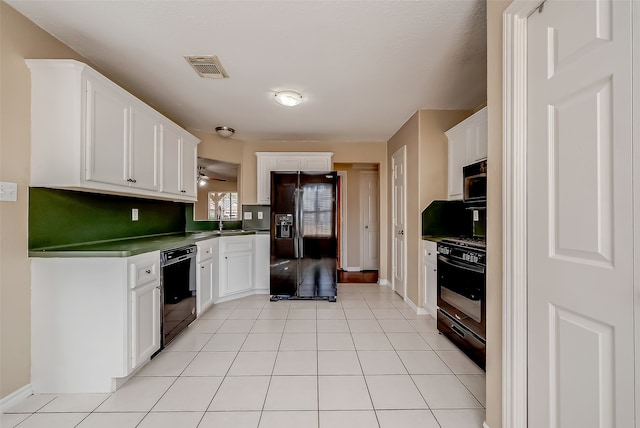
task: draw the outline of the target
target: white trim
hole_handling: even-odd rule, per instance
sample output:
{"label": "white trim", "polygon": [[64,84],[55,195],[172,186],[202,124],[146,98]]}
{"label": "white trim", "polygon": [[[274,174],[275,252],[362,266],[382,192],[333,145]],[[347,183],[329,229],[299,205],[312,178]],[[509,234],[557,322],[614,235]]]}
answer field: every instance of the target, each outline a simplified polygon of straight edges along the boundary
{"label": "white trim", "polygon": [[390,286],[390,282],[387,279],[381,278],[378,279],[378,284],[382,286]]}
{"label": "white trim", "polygon": [[527,179],[527,143],[526,139],[527,119],[527,17],[542,2],[539,0],[516,0],[504,11],[503,20],[503,161],[503,281],[502,424],[506,427],[527,427],[527,421],[527,227],[527,203],[526,199]]}
{"label": "white trim", "polygon": [[427,303],[425,303],[424,309],[426,313],[427,313],[431,315],[435,318],[437,315],[437,306],[432,305]]}
{"label": "white trim", "polygon": [[[374,179],[376,184],[377,198],[378,203],[376,209],[379,210],[380,202],[379,175],[379,171],[361,171],[359,177],[360,211],[359,215],[360,221],[360,261],[362,266],[368,270],[379,270],[379,264],[380,256],[378,252],[378,265],[373,268],[365,266],[367,265],[365,258],[366,251],[365,250],[365,232],[363,226],[365,222],[364,217],[365,212],[363,200],[365,195],[363,187],[364,183],[365,183],[364,178],[368,176]],[[380,232],[379,215],[377,215],[378,219],[378,224],[375,225],[378,231],[378,248],[380,248]],[[367,179],[371,181],[371,178]]]}
{"label": "white trim", "polygon": [[355,266],[357,267],[343,267],[343,270],[347,272],[358,272],[362,271],[362,270],[360,266]]}
{"label": "white trim", "polygon": [[3,413],[24,400],[33,394],[32,385],[28,384],[0,399],[0,414]]}
{"label": "white trim", "polygon": [[486,421],[484,421],[483,424],[483,428],[490,428]]}
{"label": "white trim", "polygon": [[344,270],[347,263],[347,251],[348,247],[347,242],[347,234],[348,230],[347,217],[348,210],[347,209],[347,171],[338,171],[337,173],[340,178],[340,221],[341,219],[340,228],[341,247],[340,256],[340,265]]}

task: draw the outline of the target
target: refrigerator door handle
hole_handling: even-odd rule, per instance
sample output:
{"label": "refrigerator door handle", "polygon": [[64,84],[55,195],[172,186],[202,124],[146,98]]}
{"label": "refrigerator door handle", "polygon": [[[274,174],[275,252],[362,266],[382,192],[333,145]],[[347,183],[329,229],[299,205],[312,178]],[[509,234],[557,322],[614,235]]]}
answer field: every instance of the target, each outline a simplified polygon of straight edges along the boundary
{"label": "refrigerator door handle", "polygon": [[303,238],[302,240],[303,232],[303,211],[301,205],[301,196],[302,190],[297,189],[295,193],[295,214],[296,218],[295,223],[296,223],[295,228],[294,241],[295,257],[300,258],[304,258]]}

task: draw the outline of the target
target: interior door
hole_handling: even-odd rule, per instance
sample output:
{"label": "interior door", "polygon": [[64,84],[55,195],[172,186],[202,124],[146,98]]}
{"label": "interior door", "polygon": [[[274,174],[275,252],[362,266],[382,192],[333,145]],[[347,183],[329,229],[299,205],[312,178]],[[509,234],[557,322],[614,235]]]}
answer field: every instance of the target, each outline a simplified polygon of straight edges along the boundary
{"label": "interior door", "polygon": [[378,173],[374,171],[363,171],[360,175],[360,193],[361,225],[362,261],[361,265],[363,270],[378,270],[379,264],[379,216],[378,199]]}
{"label": "interior door", "polygon": [[392,289],[403,297],[406,295],[406,242],[405,235],[406,213],[406,174],[405,170],[406,160],[406,146],[404,146],[392,155],[392,253]]}
{"label": "interior door", "polygon": [[528,162],[528,414],[530,427],[634,427],[634,341],[632,143],[631,98],[631,1],[563,1],[549,0],[528,18]]}

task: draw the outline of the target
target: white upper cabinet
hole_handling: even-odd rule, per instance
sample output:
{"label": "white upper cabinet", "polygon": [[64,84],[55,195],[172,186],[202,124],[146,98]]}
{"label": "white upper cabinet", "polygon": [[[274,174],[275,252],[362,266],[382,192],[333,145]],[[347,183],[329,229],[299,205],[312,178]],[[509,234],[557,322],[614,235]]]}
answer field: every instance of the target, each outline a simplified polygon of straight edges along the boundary
{"label": "white upper cabinet", "polygon": [[[35,186],[86,190],[171,200],[196,201],[195,177],[197,172],[195,151],[199,140],[135,97],[86,65],[73,60],[25,60],[31,72],[32,96],[31,186]],[[171,143],[162,140],[168,128],[172,130]]]}
{"label": "white upper cabinet", "polygon": [[161,133],[162,148],[161,152],[162,156],[161,161],[162,168],[161,191],[167,193],[195,198],[197,196],[196,187],[197,161],[197,148],[198,140],[190,135],[185,135],[178,126],[163,125]]}
{"label": "white upper cabinet", "polygon": [[329,152],[256,152],[257,160],[257,204],[270,204],[270,173],[273,171],[332,171],[332,160],[333,153]]}
{"label": "white upper cabinet", "polygon": [[481,160],[486,159],[487,155],[488,126],[487,125],[487,106],[449,130],[445,133],[448,139],[448,200],[458,200],[463,198],[463,167]]}

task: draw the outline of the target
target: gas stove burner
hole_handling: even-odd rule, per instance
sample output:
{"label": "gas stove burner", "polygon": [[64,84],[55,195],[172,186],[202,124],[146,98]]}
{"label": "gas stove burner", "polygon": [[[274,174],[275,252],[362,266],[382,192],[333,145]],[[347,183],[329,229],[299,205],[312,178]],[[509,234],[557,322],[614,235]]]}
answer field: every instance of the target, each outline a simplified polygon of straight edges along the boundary
{"label": "gas stove burner", "polygon": [[486,249],[486,239],[483,237],[449,237],[451,238],[446,238],[441,241],[442,242],[465,247],[470,247],[482,249]]}

